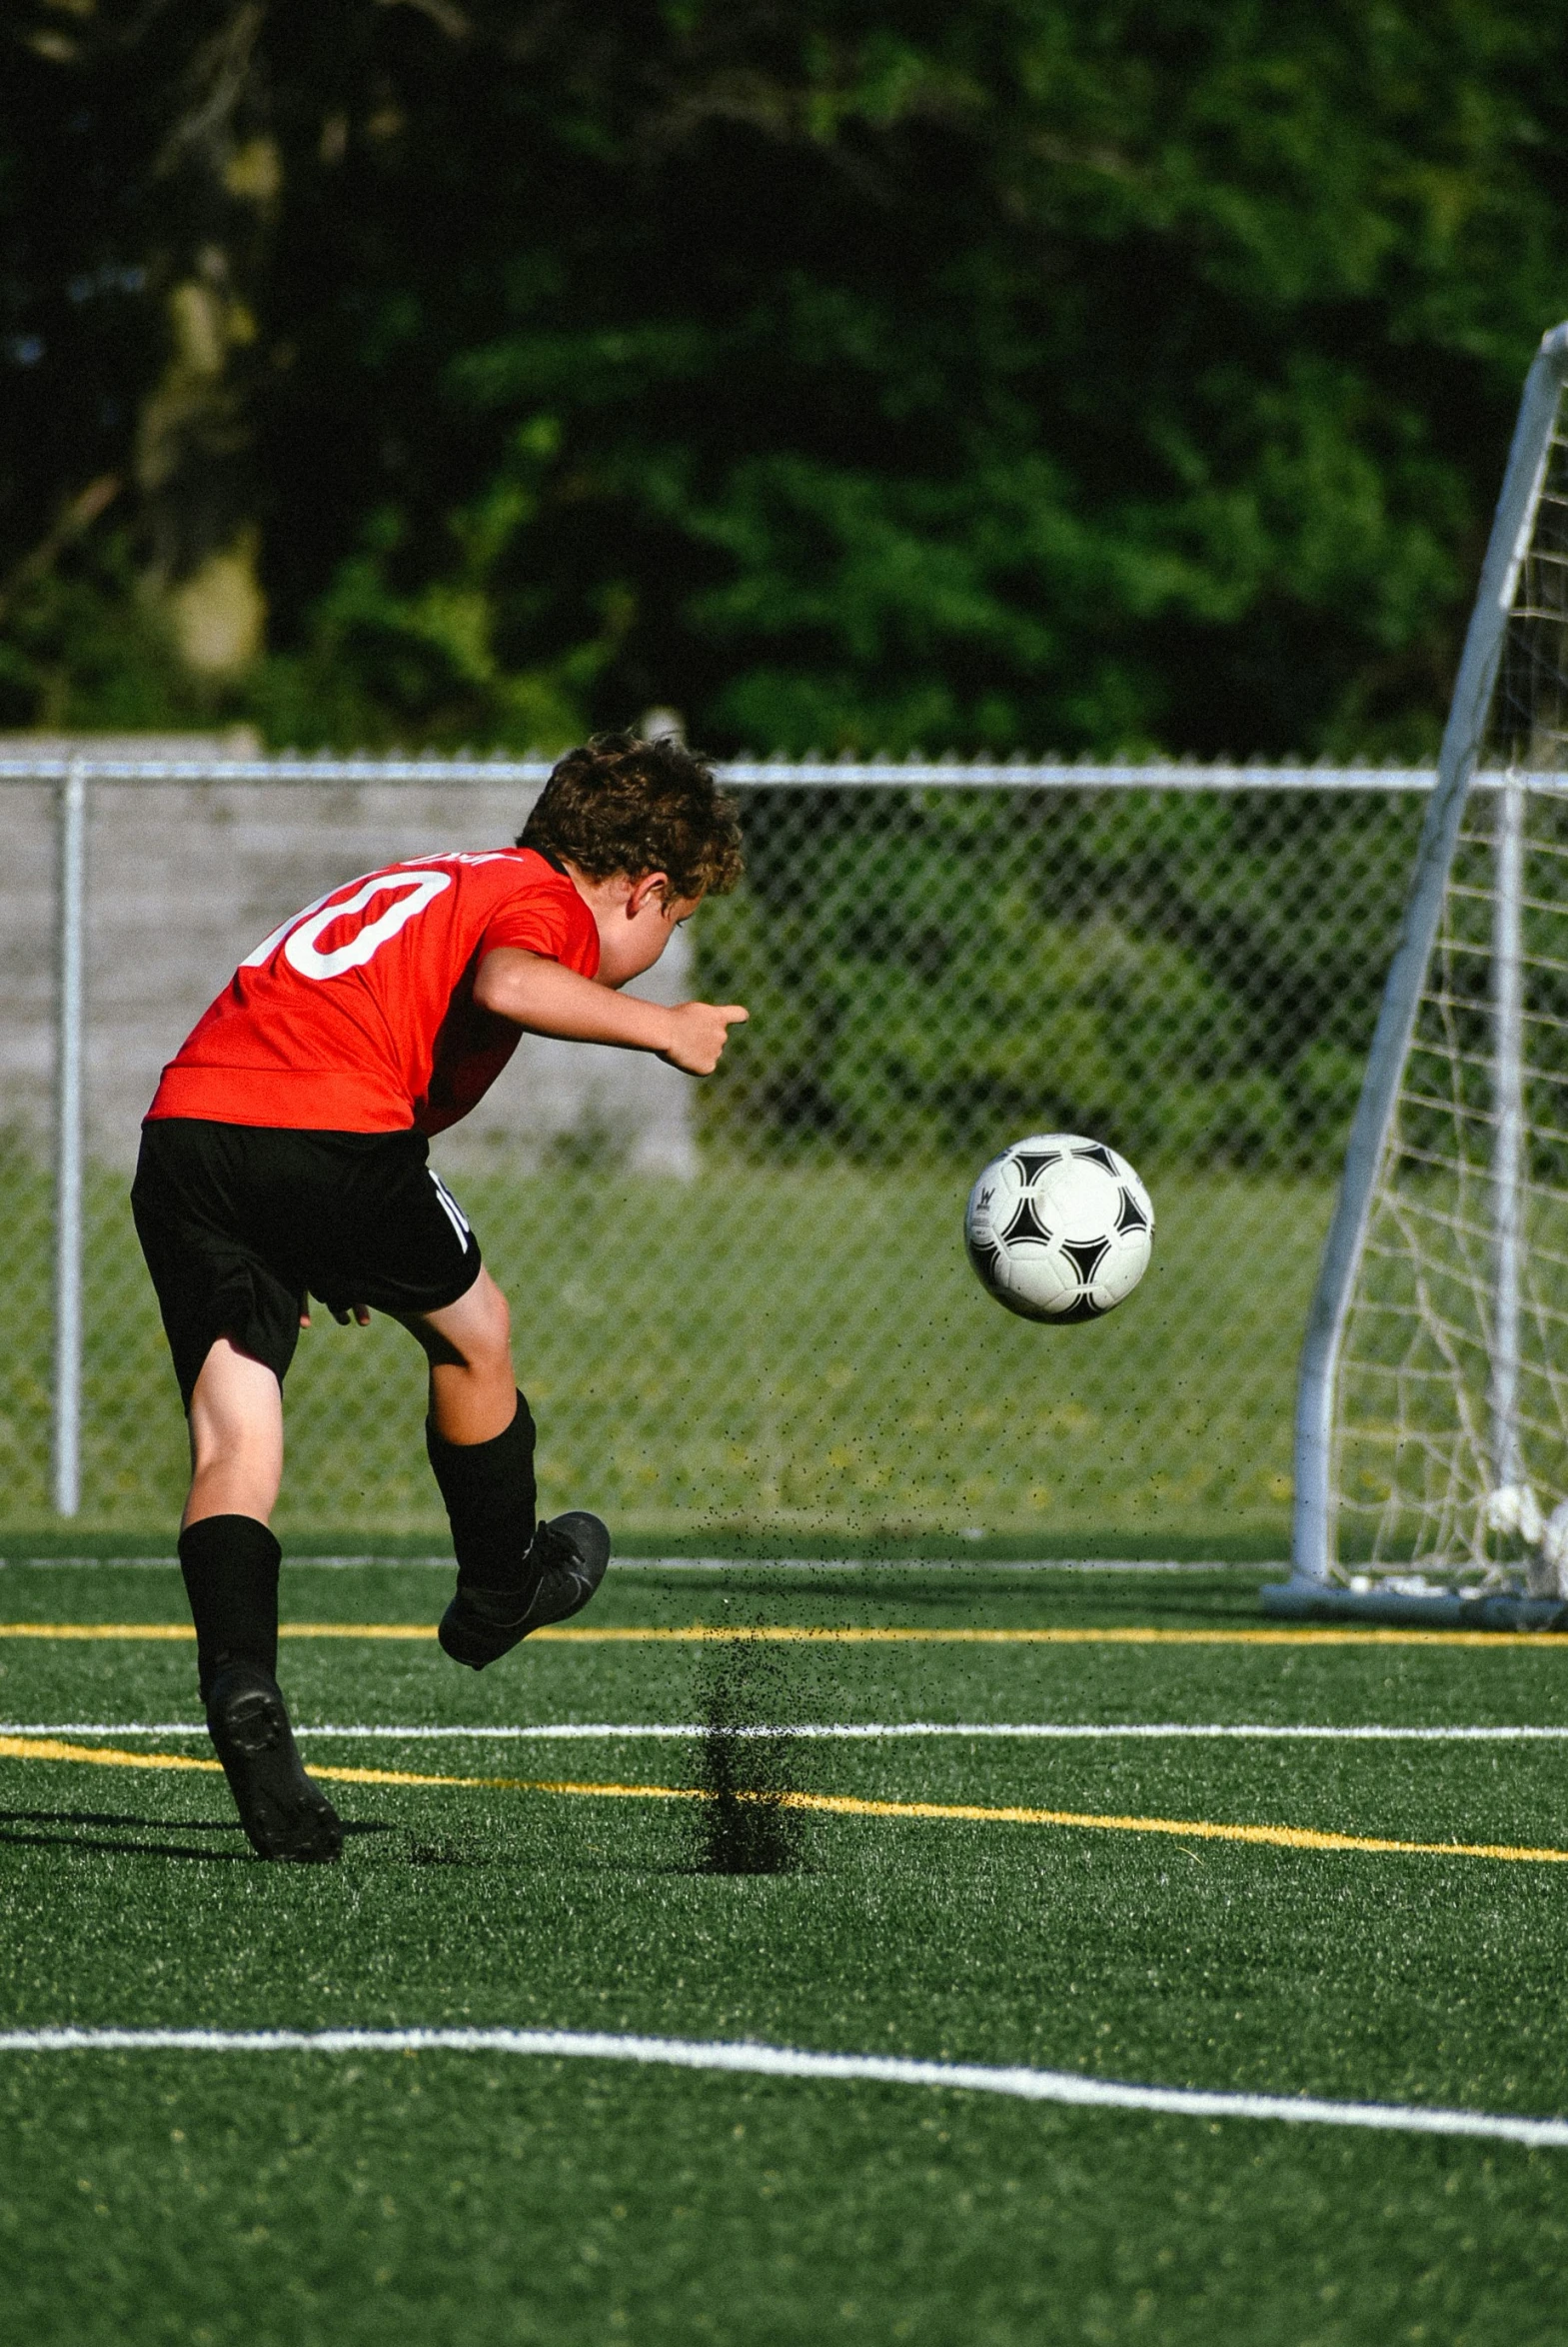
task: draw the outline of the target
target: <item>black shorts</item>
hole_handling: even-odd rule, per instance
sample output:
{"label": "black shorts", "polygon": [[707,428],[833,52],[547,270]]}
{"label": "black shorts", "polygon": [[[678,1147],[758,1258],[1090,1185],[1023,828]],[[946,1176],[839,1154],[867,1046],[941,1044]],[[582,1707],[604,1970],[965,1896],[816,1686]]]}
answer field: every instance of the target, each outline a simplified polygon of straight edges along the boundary
{"label": "black shorts", "polygon": [[307,1293],[338,1311],[359,1303],[395,1315],[440,1309],[468,1291],[481,1270],[481,1250],[462,1212],[428,1162],[428,1139],[414,1131],[371,1135],[242,1126],[173,1118],[145,1124],[132,1200],[135,1223],[156,1291],[186,1406],[208,1351],[221,1335],[284,1377],[294,1355]]}

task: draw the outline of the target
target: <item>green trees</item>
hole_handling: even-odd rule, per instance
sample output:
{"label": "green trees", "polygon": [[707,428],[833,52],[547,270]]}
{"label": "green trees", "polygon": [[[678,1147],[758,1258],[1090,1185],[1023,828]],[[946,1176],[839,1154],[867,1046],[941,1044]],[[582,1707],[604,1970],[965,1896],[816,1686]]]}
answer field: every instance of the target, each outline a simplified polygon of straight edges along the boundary
{"label": "green trees", "polygon": [[248,715],[277,740],[554,742],[667,701],[707,745],[1411,752],[1433,741],[1523,369],[1541,328],[1568,309],[1562,8],[1507,0],[601,0],[589,11],[520,0],[32,0],[7,22],[0,125],[0,723],[106,724]]}

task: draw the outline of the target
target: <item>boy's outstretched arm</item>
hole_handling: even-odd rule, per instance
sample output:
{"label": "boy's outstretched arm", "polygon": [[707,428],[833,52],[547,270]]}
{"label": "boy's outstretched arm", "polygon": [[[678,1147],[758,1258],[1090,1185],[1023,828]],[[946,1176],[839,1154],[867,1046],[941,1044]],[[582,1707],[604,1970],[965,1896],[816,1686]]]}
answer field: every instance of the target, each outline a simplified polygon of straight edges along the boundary
{"label": "boy's outstretched arm", "polygon": [[476,976],[474,1002],[529,1031],[561,1039],[605,1044],[651,1052],[687,1073],[706,1077],[716,1070],[731,1026],[750,1018],[746,1008],[691,1002],[671,1007],[624,995],[546,958],[519,949],[500,948],[485,956]]}

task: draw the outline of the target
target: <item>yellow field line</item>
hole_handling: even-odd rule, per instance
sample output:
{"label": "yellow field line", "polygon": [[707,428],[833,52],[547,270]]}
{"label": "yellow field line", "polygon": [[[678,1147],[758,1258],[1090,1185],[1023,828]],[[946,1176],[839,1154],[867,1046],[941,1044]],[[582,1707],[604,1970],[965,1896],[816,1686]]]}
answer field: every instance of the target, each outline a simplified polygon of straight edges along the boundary
{"label": "yellow field line", "polygon": [[[0,1758],[80,1762],[97,1765],[222,1773],[218,1759],[173,1753],[142,1752],[75,1744],[58,1739],[0,1736]],[[313,1776],[351,1783],[462,1786],[505,1786],[511,1789],[529,1789],[519,1780],[425,1774],[369,1768],[313,1766]]]}
{"label": "yellow field line", "polygon": [[187,1624],[56,1624],[19,1622],[0,1624],[0,1636],[9,1638],[98,1639],[140,1639],[194,1641],[195,1629]]}
{"label": "yellow field line", "polygon": [[1568,1848],[1424,1842],[1323,1832],[1316,1829],[1059,1811],[1030,1807],[873,1801],[846,1796],[785,1793],[778,1796],[781,1805],[840,1814],[1035,1824],[1239,1842],[1297,1849],[1417,1854],[1568,1864]]}
{"label": "yellow field line", "polygon": [[[1344,1834],[1307,1828],[1064,1811],[1034,1807],[895,1801],[789,1791],[779,1795],[741,1792],[736,1797],[810,1812],[847,1816],[1036,1825],[1223,1841],[1305,1850],[1429,1855],[1545,1863],[1568,1863],[1568,1848],[1416,1841]],[[568,1796],[652,1800],[712,1799],[705,1788],[565,1780],[541,1780],[313,1765],[311,1773],[322,1780],[347,1783],[534,1791]],[[56,1739],[0,1736],[0,1758],[63,1761],[158,1770],[219,1771],[219,1761],[179,1754],[139,1752],[73,1744]]]}
{"label": "yellow field line", "polygon": [[146,1765],[166,1769],[213,1771],[222,1769],[218,1760],[179,1754],[145,1754],[70,1743],[59,1739],[0,1736],[0,1757],[26,1760],[79,1761],[112,1766]]}
{"label": "yellow field line", "polygon": [[[735,1628],[697,1624],[680,1627],[543,1628],[532,1635],[538,1640],[587,1643],[658,1642],[735,1642],[1027,1644],[1328,1646],[1443,1646],[1484,1649],[1530,1646],[1542,1650],[1568,1650],[1568,1641],[1538,1632],[1377,1628],[1264,1628],[1182,1629],[1154,1627],[1056,1628],[969,1628],[766,1626]],[[193,1641],[194,1629],[181,1623],[66,1623],[0,1622],[0,1639]],[[279,1633],[283,1638],[435,1641],[435,1626],[419,1623],[284,1622]]]}

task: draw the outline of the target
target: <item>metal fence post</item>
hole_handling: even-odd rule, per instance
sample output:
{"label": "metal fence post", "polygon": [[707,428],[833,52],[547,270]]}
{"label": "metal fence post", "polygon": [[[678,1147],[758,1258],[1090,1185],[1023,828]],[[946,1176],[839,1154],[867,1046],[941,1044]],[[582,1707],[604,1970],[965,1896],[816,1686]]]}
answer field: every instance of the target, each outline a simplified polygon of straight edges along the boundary
{"label": "metal fence post", "polygon": [[81,1389],[82,1385],[84,934],[87,782],[82,762],[72,761],[60,786],[57,840],[56,1029],[56,1125],[54,1246],[53,1499],[57,1514],[72,1518],[79,1512],[81,1492]]}

